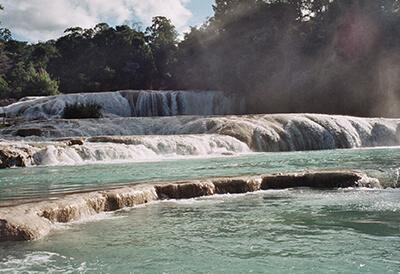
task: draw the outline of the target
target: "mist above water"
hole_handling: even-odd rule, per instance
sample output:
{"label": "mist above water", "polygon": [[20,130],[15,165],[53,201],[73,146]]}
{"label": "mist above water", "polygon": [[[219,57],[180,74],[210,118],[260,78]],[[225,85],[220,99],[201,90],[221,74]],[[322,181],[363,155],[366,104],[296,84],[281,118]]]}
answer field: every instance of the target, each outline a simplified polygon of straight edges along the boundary
{"label": "mist above water", "polygon": [[340,0],[330,1],[250,1],[234,1],[216,1],[215,14],[206,25],[189,33],[181,45],[182,59],[191,58],[190,64],[183,62],[178,66],[180,73],[177,81],[183,88],[194,86],[234,92],[248,100],[247,113],[310,112],[364,116],[381,116],[400,117],[400,42],[398,38],[400,17],[398,1],[344,1]]}

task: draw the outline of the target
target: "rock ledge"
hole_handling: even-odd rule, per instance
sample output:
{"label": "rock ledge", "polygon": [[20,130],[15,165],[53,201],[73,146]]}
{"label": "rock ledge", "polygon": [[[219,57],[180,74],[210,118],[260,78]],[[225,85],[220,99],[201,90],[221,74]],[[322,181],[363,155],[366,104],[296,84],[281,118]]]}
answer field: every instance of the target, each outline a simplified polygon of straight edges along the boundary
{"label": "rock ledge", "polygon": [[350,171],[323,171],[321,172],[308,172],[281,174],[272,174],[242,177],[227,177],[198,180],[141,184],[127,186],[116,189],[103,190],[67,195],[54,200],[48,200],[0,208],[0,241],[10,241],[33,240],[46,236],[54,227],[54,223],[66,223],[80,220],[102,212],[110,212],[120,209],[163,199],[185,199],[218,194],[233,194],[251,192],[261,190],[306,187],[321,189],[329,189],[353,187],[380,187],[378,180],[370,178],[362,173]]}

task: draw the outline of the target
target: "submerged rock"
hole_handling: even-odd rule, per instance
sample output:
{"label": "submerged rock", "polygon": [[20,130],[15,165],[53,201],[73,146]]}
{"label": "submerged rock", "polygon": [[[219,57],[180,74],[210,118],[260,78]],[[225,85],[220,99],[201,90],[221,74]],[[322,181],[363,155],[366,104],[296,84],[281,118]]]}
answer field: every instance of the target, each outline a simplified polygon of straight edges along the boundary
{"label": "submerged rock", "polygon": [[133,185],[115,189],[66,195],[56,199],[4,207],[0,207],[0,241],[17,241],[38,239],[47,235],[54,227],[55,223],[66,223],[80,220],[99,213],[113,211],[162,199],[186,199],[217,194],[236,194],[268,189],[278,189],[298,187],[325,188],[333,189],[340,187],[376,187],[380,185],[376,179],[372,179],[361,173],[349,171],[331,171],[327,172],[311,172],[265,175],[246,177],[233,177],[215,178],[182,182],[156,183]]}

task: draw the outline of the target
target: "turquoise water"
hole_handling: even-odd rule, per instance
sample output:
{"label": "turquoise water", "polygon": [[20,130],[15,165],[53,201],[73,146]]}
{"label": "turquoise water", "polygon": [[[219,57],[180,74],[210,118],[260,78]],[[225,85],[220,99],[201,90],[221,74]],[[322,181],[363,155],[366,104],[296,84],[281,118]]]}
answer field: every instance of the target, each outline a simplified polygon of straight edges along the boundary
{"label": "turquoise water", "polygon": [[93,222],[71,224],[60,229],[44,239],[32,242],[0,243],[0,272],[69,273],[399,273],[400,267],[400,189],[374,190],[359,190],[315,191],[300,189],[301,190],[269,191],[243,195],[229,195],[175,202],[161,202],[108,215],[101,215],[104,219]]}
{"label": "turquoise water", "polygon": [[200,159],[173,160],[157,162],[93,165],[66,167],[43,167],[10,169],[0,170],[0,202],[12,199],[21,198],[44,197],[54,194],[106,186],[118,185],[136,182],[147,182],[164,180],[189,179],[216,176],[269,173],[295,171],[307,169],[354,169],[367,172],[371,176],[379,178],[385,185],[394,185],[400,183],[399,175],[400,169],[400,147],[393,148],[359,149],[277,153],[255,153],[241,156]]}
{"label": "turquoise water", "polygon": [[[0,243],[0,273],[400,273],[400,189],[342,189],[334,191],[320,191],[305,189],[259,192],[243,195],[217,195],[212,197],[175,201],[167,201],[152,203],[147,206],[124,210],[113,213],[101,214],[83,222],[62,225],[48,236],[40,240],[29,242]],[[311,169],[354,169],[367,172],[371,176],[379,178],[386,185],[399,185],[400,157],[400,148],[363,149],[280,153],[261,153],[227,157],[142,163],[64,167],[19,168],[0,171],[0,201],[5,202],[10,199],[40,197],[71,191],[137,182],[262,173]]]}

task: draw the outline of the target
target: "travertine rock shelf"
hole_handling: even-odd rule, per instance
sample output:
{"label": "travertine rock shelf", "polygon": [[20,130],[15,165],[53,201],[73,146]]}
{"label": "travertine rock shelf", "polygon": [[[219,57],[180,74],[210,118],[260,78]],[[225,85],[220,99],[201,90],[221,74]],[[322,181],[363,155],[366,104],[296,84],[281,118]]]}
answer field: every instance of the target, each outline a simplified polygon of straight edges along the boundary
{"label": "travertine rock shelf", "polygon": [[368,118],[334,115],[312,114],[257,114],[259,115],[229,116],[190,116],[125,118],[65,120],[59,119],[35,121],[28,121],[0,130],[0,135],[9,138],[29,137],[44,140],[51,138],[58,138],[82,136],[88,137],[99,136],[163,135],[180,135],[215,134],[231,136],[246,144],[252,151],[291,151],[345,148],[400,145],[400,119]]}
{"label": "travertine rock shelf", "polygon": [[244,113],[245,104],[245,100],[241,97],[217,91],[153,90],[122,90],[124,91],[109,92],[87,93],[65,94],[55,96],[39,97],[26,97],[17,102],[0,109],[0,115],[3,111],[7,117],[23,117],[29,120],[55,118],[61,117],[66,104],[75,104],[96,103],[102,107],[102,114],[106,117],[142,117],[163,116],[186,115],[223,115],[237,113]]}
{"label": "travertine rock shelf", "polygon": [[335,149],[400,145],[400,119],[367,118],[333,115],[311,114],[259,114],[259,115],[229,116],[193,116],[89,119],[67,120],[60,119],[23,122],[0,130],[0,161],[0,167],[42,165],[78,165],[90,162],[135,161],[187,156],[213,156],[254,152],[273,152]]}
{"label": "travertine rock shelf", "polygon": [[50,233],[57,223],[67,223],[81,220],[102,212],[112,212],[123,208],[136,206],[163,199],[186,199],[217,194],[233,194],[251,192],[261,190],[280,189],[300,187],[306,187],[322,189],[328,189],[354,187],[380,187],[378,180],[369,177],[362,173],[350,171],[324,171],[320,172],[310,172],[279,174],[272,174],[242,177],[228,177],[198,180],[131,185],[115,189],[101,190],[62,196],[54,199],[9,206],[0,207],[0,241],[15,241],[40,239]]}

